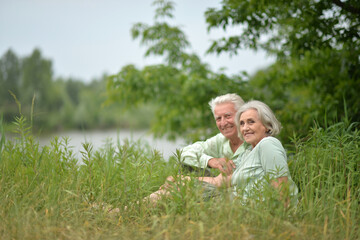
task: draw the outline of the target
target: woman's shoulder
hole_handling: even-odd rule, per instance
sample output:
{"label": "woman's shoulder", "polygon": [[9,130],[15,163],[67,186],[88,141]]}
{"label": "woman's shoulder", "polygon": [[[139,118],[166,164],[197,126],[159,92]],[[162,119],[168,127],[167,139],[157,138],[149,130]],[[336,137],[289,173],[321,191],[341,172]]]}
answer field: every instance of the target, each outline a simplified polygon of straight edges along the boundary
{"label": "woman's shoulder", "polygon": [[278,159],[281,156],[285,161],[286,163],[286,151],[281,143],[277,138],[269,136],[262,139],[257,145],[257,152],[264,157],[263,160],[276,157],[274,158]]}
{"label": "woman's shoulder", "polygon": [[260,146],[275,146],[283,148],[282,144],[281,143],[277,138],[270,136],[264,138],[257,144]]}

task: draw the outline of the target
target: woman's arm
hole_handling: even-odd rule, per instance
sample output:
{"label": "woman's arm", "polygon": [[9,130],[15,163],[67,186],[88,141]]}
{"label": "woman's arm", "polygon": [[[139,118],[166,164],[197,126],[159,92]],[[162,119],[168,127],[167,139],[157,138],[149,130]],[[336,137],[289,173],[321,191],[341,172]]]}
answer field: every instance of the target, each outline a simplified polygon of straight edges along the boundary
{"label": "woman's arm", "polygon": [[270,181],[271,186],[277,190],[280,195],[280,200],[284,201],[284,206],[287,207],[290,201],[289,196],[288,176],[290,176],[289,169],[288,169],[286,152],[282,145],[280,141],[275,138],[271,137],[267,137],[260,142],[261,145],[259,149],[261,149],[260,154],[260,161],[262,166],[266,173],[270,174],[273,180]]}
{"label": "woman's arm", "polygon": [[[143,201],[149,201],[155,204],[162,196],[166,196],[170,195],[170,190],[174,185],[173,183],[177,180],[183,181],[182,185],[186,181],[191,181],[191,178],[188,176],[184,176],[180,175],[182,176],[177,176],[177,178],[175,178],[171,176],[167,177],[167,178],[164,184],[155,192],[144,198]],[[231,175],[228,176],[220,174],[216,177],[198,177],[197,179],[201,181],[207,182],[216,186],[219,187],[223,186],[230,187],[231,183]]]}
{"label": "woman's arm", "polygon": [[286,176],[282,177],[280,177],[276,179],[271,181],[271,185],[276,189],[279,191],[280,196],[280,200],[283,200],[284,202],[284,206],[286,209],[289,205],[290,201],[290,199],[288,195],[288,189],[287,187],[288,177]]}
{"label": "woman's arm", "polygon": [[225,187],[230,187],[231,185],[231,180],[232,174],[227,176],[228,175],[224,175],[220,174],[216,177],[202,177],[196,178],[201,181],[207,182],[216,186],[216,187],[227,186]]}

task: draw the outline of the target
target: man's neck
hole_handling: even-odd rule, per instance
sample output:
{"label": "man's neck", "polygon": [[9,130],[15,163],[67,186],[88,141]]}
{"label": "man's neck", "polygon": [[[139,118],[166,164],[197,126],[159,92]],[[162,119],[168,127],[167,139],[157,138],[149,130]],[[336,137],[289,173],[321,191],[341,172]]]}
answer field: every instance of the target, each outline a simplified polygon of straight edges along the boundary
{"label": "man's neck", "polygon": [[229,139],[230,142],[230,146],[233,152],[235,153],[238,148],[240,147],[243,142],[242,140],[238,138],[233,138],[235,139]]}

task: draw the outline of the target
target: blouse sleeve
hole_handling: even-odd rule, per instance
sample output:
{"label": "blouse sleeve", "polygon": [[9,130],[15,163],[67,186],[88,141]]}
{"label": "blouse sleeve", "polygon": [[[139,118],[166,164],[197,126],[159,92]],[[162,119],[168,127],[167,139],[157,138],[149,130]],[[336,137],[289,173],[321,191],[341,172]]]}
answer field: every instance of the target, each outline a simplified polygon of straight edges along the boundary
{"label": "blouse sleeve", "polygon": [[287,158],[285,150],[279,140],[273,137],[265,137],[259,144],[259,153],[260,161],[264,170],[266,174],[270,174],[272,178],[277,178],[289,175],[289,172],[287,162]]}

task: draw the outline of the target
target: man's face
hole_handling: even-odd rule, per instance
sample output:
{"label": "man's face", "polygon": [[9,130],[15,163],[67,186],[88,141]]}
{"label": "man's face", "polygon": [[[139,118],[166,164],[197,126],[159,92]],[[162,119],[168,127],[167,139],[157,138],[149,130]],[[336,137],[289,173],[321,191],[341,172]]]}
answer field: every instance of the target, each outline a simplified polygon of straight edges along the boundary
{"label": "man's face", "polygon": [[214,109],[214,114],[216,122],[216,124],[219,130],[225,137],[229,139],[234,137],[238,137],[238,135],[236,125],[234,120],[235,120],[236,111],[233,103],[229,102],[228,103],[224,103],[216,105]]}

